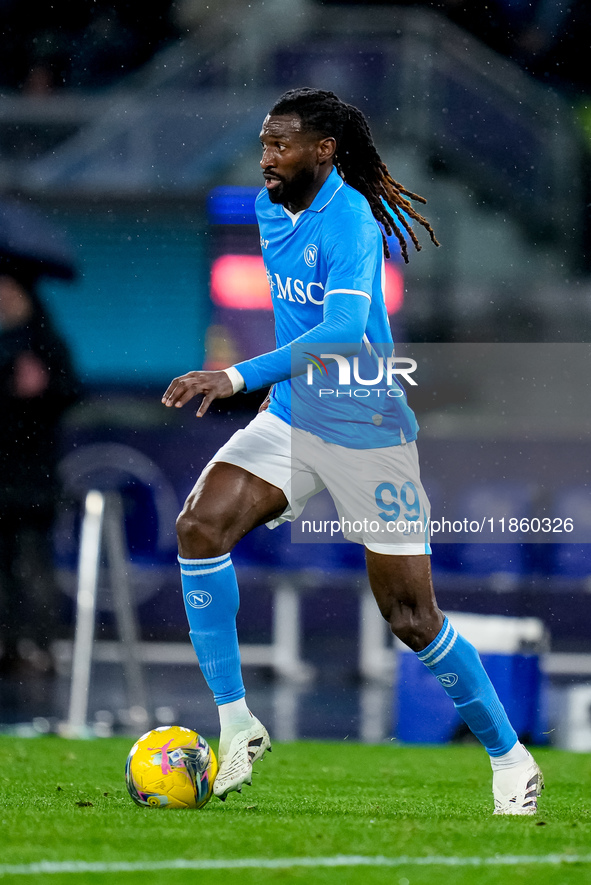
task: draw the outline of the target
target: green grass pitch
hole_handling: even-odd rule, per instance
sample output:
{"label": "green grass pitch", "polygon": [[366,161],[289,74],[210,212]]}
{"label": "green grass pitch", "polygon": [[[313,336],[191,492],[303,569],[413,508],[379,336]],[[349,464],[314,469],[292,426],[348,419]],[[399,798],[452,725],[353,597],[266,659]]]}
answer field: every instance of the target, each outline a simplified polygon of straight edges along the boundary
{"label": "green grass pitch", "polygon": [[[289,882],[389,885],[494,885],[518,885],[535,880],[536,885],[567,885],[591,881],[591,757],[547,749],[535,751],[547,782],[537,818],[493,818],[490,767],[484,751],[473,745],[430,747],[317,742],[276,744],[273,753],[255,766],[254,786],[222,803],[214,797],[201,812],[136,808],[126,793],[123,766],[133,738],[72,741],[50,736],[31,739],[0,736],[0,883],[46,883],[50,885],[151,885],[157,883],[222,885]],[[199,869],[199,863],[218,861],[218,869]],[[248,858],[251,866],[235,865]],[[124,868],[136,862],[140,869]]]}

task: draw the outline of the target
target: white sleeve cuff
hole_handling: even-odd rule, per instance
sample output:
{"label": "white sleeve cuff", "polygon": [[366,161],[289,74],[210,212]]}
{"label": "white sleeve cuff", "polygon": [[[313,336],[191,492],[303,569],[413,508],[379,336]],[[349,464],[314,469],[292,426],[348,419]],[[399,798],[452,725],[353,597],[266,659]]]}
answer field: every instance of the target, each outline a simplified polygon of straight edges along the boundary
{"label": "white sleeve cuff", "polygon": [[234,395],[245,387],[245,382],[243,377],[237,369],[233,366],[232,366],[224,370],[232,384],[233,390]]}

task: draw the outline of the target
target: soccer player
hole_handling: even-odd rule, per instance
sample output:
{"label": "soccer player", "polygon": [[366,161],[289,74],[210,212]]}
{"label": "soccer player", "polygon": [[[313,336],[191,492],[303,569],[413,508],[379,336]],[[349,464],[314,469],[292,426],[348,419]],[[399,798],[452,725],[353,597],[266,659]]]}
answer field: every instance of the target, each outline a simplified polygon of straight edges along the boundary
{"label": "soccer player", "polygon": [[[223,446],[206,467],[186,501],[177,523],[183,592],[193,646],[220,713],[219,771],[213,790],[220,799],[252,780],[252,765],[271,747],[267,731],[246,705],[236,628],[239,593],[230,551],[247,532],[264,522],[270,527],[298,517],[309,497],[326,487],[333,498],[348,539],[364,545],[369,579],[378,607],[395,635],[410,647],[437,678],[476,737],[482,742],[492,761],[495,814],[534,814],[543,784],[542,774],[529,752],[520,744],[474,647],[459,634],[437,606],[431,580],[427,521],[430,507],[420,480],[416,447],[417,423],[395,374],[388,371],[388,386],[355,396],[347,364],[359,379],[380,379],[394,350],[383,295],[383,261],[389,250],[384,233],[397,236],[404,259],[408,260],[405,234],[420,249],[410,218],[426,229],[436,246],[435,232],[410,201],[426,202],[394,180],[381,160],[363,114],[330,92],[305,88],[284,93],[264,119],[260,135],[264,186],[256,201],[262,249],[275,312],[277,349],[221,371],[193,371],[173,380],[162,398],[167,407],[182,407],[196,395],[203,395],[196,416],[203,416],[214,399],[273,386],[259,414]],[[322,390],[314,381],[322,375]]]}

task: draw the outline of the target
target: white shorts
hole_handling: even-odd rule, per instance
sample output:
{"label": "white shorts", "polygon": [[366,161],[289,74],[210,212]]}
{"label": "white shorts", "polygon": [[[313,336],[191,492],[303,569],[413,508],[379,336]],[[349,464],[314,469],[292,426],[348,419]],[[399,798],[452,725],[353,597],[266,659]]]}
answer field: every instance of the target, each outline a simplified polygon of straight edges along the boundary
{"label": "white shorts", "polygon": [[[383,448],[358,450],[330,443],[306,431],[295,429],[267,411],[258,414],[246,428],[237,431],[210,461],[235,464],[283,490],[289,505],[281,516],[266,524],[271,529],[286,521],[294,521],[301,515],[309,499],[326,488],[334,501],[343,535],[350,541],[363,544],[371,551],[389,555],[416,555],[430,553],[428,525],[430,510],[428,498],[421,483],[417,451],[415,442]],[[310,542],[321,539],[310,520]]]}

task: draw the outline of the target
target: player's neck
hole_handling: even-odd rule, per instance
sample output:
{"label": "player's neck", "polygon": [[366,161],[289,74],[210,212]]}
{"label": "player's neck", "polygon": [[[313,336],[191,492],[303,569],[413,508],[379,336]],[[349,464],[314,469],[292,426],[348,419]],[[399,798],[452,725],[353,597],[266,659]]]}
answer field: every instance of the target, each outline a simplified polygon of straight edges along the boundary
{"label": "player's neck", "polygon": [[321,166],[318,171],[318,174],[310,186],[293,200],[284,203],[285,208],[292,214],[295,215],[311,206],[314,200],[332,171],[333,166],[332,164],[325,166]]}

